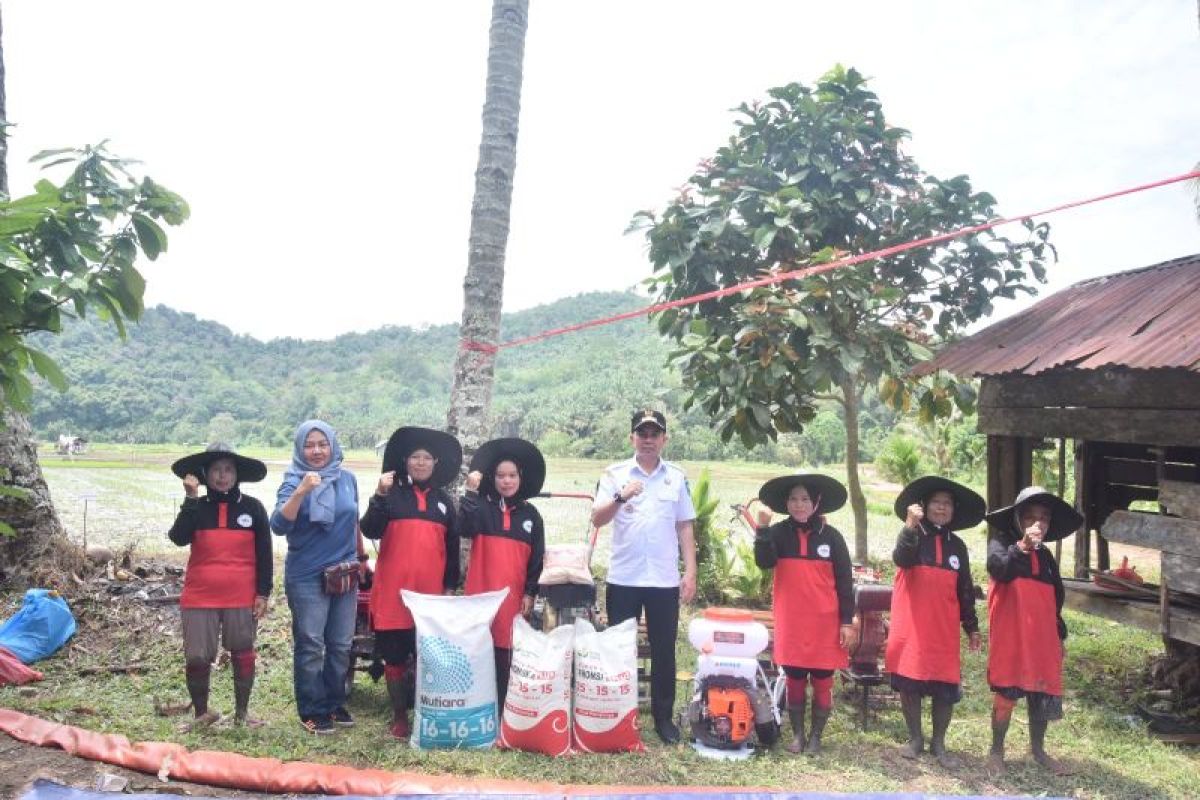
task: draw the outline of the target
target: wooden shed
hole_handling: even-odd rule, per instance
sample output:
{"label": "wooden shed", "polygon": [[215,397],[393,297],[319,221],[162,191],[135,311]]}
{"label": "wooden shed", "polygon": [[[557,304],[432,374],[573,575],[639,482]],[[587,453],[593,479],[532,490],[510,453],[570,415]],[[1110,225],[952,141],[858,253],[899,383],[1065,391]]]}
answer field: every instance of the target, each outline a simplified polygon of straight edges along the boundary
{"label": "wooden shed", "polygon": [[[1021,488],[1031,483],[1034,448],[1073,441],[1076,507],[1086,519],[1075,539],[1074,581],[1068,581],[1068,604],[1162,633],[1166,638],[1200,645],[1200,253],[1138,269],[1084,281],[1048,297],[1029,308],[942,350],[921,372],[940,370],[981,379],[977,429],[987,435],[987,500],[991,508],[1009,503]],[[1109,569],[1109,541],[1158,550],[1161,554],[1161,584],[1149,598],[1145,589],[1116,592],[1100,590],[1088,580],[1095,570]]]}

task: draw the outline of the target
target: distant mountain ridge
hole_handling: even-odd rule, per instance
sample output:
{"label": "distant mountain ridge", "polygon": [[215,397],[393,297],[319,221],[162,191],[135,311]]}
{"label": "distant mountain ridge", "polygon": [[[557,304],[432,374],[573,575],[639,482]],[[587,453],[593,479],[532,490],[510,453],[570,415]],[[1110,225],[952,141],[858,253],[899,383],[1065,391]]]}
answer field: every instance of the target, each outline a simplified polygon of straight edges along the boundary
{"label": "distant mountain ridge", "polygon": [[[42,438],[68,432],[106,441],[198,443],[220,436],[241,443],[287,444],[297,421],[314,416],[330,420],[347,446],[371,446],[400,424],[444,425],[458,325],[448,324],[419,329],[395,325],[315,342],[286,338],[264,342],[162,305],[148,309],[123,343],[109,325],[93,320],[75,321],[60,336],[38,335],[33,343],[55,358],[73,384],[63,395],[44,385],[39,391],[31,421]],[[496,432],[524,436],[579,455],[607,455],[625,449],[629,413],[634,407],[656,401],[674,409],[676,380],[664,364],[670,348],[644,319],[636,318],[503,351],[499,356],[494,406]],[[580,294],[502,317],[502,339],[507,340],[643,307],[648,301],[628,291]]]}

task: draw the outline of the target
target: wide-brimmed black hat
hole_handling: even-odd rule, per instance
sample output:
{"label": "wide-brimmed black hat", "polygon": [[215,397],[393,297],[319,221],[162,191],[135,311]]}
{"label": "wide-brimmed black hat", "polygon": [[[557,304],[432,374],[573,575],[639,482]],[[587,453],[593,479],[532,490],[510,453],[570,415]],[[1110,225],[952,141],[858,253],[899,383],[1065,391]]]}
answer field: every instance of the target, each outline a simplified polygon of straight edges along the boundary
{"label": "wide-brimmed black hat", "polygon": [[758,493],[758,499],[779,514],[788,514],[787,501],[790,492],[798,485],[804,486],[814,502],[819,501],[816,513],[827,514],[837,510],[843,506],[847,499],[847,491],[843,484],[831,477],[815,473],[786,475],[774,478],[763,484]]}
{"label": "wide-brimmed black hat", "polygon": [[1014,512],[1022,505],[1033,502],[1047,506],[1051,511],[1051,518],[1048,530],[1042,541],[1049,542],[1060,540],[1074,533],[1083,522],[1083,516],[1070,505],[1058,496],[1039,486],[1032,486],[1023,488],[1011,505],[994,510],[986,515],[988,522],[997,529],[1007,532],[1013,532],[1015,527],[1014,520]]}
{"label": "wide-brimmed black hat", "polygon": [[896,516],[903,520],[907,520],[907,508],[914,503],[924,506],[930,496],[936,491],[945,491],[950,493],[954,501],[954,513],[948,526],[952,531],[975,527],[983,520],[986,512],[986,501],[976,492],[958,483],[939,476],[923,476],[906,485],[895,501],[894,508]]}
{"label": "wide-brimmed black hat", "polygon": [[455,437],[443,431],[415,426],[407,426],[397,429],[389,438],[383,457],[382,472],[394,471],[399,475],[407,475],[406,459],[416,450],[421,449],[428,451],[437,461],[431,479],[433,485],[444,486],[455,480],[461,467],[463,458],[461,445]]}
{"label": "wide-brimmed black hat", "polygon": [[494,475],[496,466],[502,461],[511,460],[517,464],[521,474],[520,486],[515,496],[516,499],[525,500],[540,493],[546,476],[546,462],[540,450],[532,443],[519,438],[499,438],[487,442],[480,446],[472,458],[469,469],[483,473],[481,490],[488,494],[494,493]]}
{"label": "wide-brimmed black hat", "polygon": [[239,455],[226,444],[212,444],[205,450],[181,458],[172,464],[171,469],[176,476],[183,478],[191,474],[202,480],[206,480],[206,469],[213,461],[223,458],[228,458],[234,461],[238,483],[251,483],[261,481],[267,475],[267,467],[262,461]]}

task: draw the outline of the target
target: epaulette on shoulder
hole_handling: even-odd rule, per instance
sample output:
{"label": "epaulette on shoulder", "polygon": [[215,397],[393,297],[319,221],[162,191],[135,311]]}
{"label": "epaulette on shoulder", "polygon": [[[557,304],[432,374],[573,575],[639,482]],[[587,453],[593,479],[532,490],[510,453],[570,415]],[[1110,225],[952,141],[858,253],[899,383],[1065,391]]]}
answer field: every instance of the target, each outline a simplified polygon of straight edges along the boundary
{"label": "epaulette on shoulder", "polygon": [[671,470],[680,475],[686,477],[683,469],[672,462],[665,460],[661,461],[666,469]]}

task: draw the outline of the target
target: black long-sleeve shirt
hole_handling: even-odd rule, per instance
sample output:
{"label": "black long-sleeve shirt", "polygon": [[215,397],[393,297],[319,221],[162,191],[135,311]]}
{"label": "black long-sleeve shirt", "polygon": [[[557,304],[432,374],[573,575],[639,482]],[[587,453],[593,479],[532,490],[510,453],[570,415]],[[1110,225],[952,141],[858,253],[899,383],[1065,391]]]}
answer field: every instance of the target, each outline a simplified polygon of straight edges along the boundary
{"label": "black long-sleeve shirt", "polygon": [[[168,534],[169,539],[178,546],[191,546],[197,531],[218,528],[218,507],[220,503],[228,504],[226,520],[228,525],[253,529],[255,556],[255,575],[256,595],[267,598],[271,592],[273,580],[273,554],[268,514],[261,502],[235,489],[227,493],[210,492],[203,497],[186,497]],[[247,515],[250,521],[248,525],[241,524]]]}
{"label": "black long-sleeve shirt", "polygon": [[[936,527],[925,521],[926,533],[905,526],[901,529],[893,555],[893,561],[900,568],[910,568],[921,566],[937,567],[935,538],[942,537],[942,568],[956,570],[956,593],[959,605],[959,617],[964,631],[969,634],[976,633],[979,627],[975,606],[975,592],[970,570],[968,550],[962,539],[948,529]],[[958,562],[957,567],[953,565],[952,557]]]}
{"label": "black long-sleeve shirt", "polygon": [[[464,494],[460,508],[460,530],[462,537],[473,538],[482,534],[487,535],[504,536],[529,545],[530,549],[529,559],[525,569],[524,593],[534,597],[538,591],[538,583],[543,567],[545,548],[544,524],[539,512],[532,504],[522,500],[509,508],[510,521],[509,530],[503,530],[503,512],[498,501],[469,491]],[[526,531],[526,521],[529,525]]]}
{"label": "black long-sleeve shirt", "polygon": [[[445,526],[445,563],[443,577],[443,587],[447,590],[457,589],[460,580],[459,545],[459,522],[454,505],[448,493],[442,488],[431,489],[427,495],[425,510],[420,510],[416,494],[410,484],[397,482],[384,498],[372,493],[366,511],[360,521],[360,528],[364,537],[377,540],[382,538],[390,522],[394,520],[415,519],[428,521]],[[423,554],[413,554],[419,558]]]}
{"label": "black long-sleeve shirt", "polygon": [[[827,560],[832,562],[838,604],[840,625],[851,624],[854,612],[853,579],[852,565],[845,539],[836,528],[822,523],[810,530],[806,556],[800,554],[797,524],[790,518],[769,527],[757,527],[754,549],[756,565],[763,569],[773,569],[780,559],[789,558],[816,560]],[[823,544],[828,545],[828,557],[821,556],[819,547]]]}
{"label": "black long-sleeve shirt", "polygon": [[1036,549],[1039,567],[1038,575],[1032,574],[1032,557],[1016,545],[1018,540],[1014,535],[992,537],[988,543],[987,570],[992,579],[1001,583],[1007,583],[1019,578],[1027,578],[1049,584],[1054,588],[1056,603],[1056,621],[1059,637],[1064,641],[1067,637],[1067,629],[1062,613],[1065,597],[1065,591],[1058,565],[1051,551],[1044,547]]}

